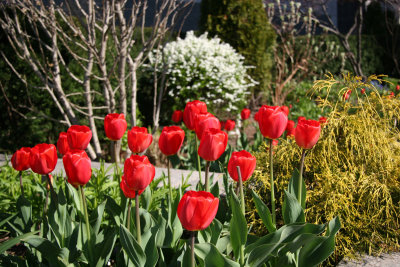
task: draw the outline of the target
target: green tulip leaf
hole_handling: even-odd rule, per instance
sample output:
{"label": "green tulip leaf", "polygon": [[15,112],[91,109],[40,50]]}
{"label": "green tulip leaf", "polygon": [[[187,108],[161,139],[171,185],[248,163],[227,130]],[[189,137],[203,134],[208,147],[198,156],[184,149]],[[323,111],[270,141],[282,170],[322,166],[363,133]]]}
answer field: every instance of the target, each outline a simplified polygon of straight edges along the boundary
{"label": "green tulip leaf", "polygon": [[129,258],[134,264],[134,266],[145,266],[146,258],[146,256],[143,251],[141,247],[131,233],[126,228],[126,227],[121,224],[120,227],[120,241],[123,248]]}
{"label": "green tulip leaf", "polygon": [[253,201],[254,201],[258,215],[259,215],[267,229],[270,233],[276,231],[276,226],[272,221],[272,217],[269,209],[256,193],[252,190]]}
{"label": "green tulip leaf", "polygon": [[32,215],[32,206],[30,202],[22,195],[18,198],[17,203],[17,208],[20,212],[25,228],[30,228],[30,226],[32,223],[31,217]]}
{"label": "green tulip leaf", "polygon": [[302,223],[305,222],[305,216],[304,211],[300,204],[295,195],[285,190],[285,194],[283,207],[282,211],[285,224],[289,224],[298,222]]}
{"label": "green tulip leaf", "polygon": [[36,235],[36,234],[40,232],[41,231],[36,231],[28,233],[16,237],[9,240],[5,242],[0,244],[0,254],[4,253],[5,251],[19,243],[24,239],[30,236]]}
{"label": "green tulip leaf", "polygon": [[104,212],[106,205],[107,200],[105,200],[99,205],[97,207],[91,214],[89,221],[93,228],[94,234],[96,235],[99,233],[102,220]]}
{"label": "green tulip leaf", "polygon": [[[298,188],[300,177],[300,175],[298,169],[295,168],[293,172],[292,176],[289,182],[288,188],[288,192],[296,196],[297,199],[299,199],[299,192]],[[303,209],[305,209],[306,197],[306,186],[304,180],[305,179],[301,179],[302,186],[301,199],[301,205]]]}
{"label": "green tulip leaf", "polygon": [[201,243],[203,244],[196,244],[195,247],[195,255],[204,261],[204,265],[208,267],[237,267],[241,266],[237,263],[223,256],[213,244],[205,243]]}
{"label": "green tulip leaf", "polygon": [[99,242],[96,243],[94,254],[96,265],[98,267],[102,266],[106,266],[113,250],[115,242],[117,238],[117,235],[114,229],[109,228],[107,232],[104,234],[104,238]]}
{"label": "green tulip leaf", "polygon": [[236,259],[238,259],[240,254],[240,248],[246,244],[247,238],[247,223],[245,218],[243,214],[238,200],[232,191],[231,193],[230,200],[230,204],[232,211],[232,217],[230,223],[230,233],[231,243],[234,253]]}
{"label": "green tulip leaf", "polygon": [[60,265],[60,260],[65,263],[69,262],[68,261],[68,251],[65,247],[63,251],[60,247],[59,247],[47,239],[38,236],[34,236],[30,235],[32,236],[27,237],[22,240],[23,241],[27,243],[31,246],[38,250],[41,254],[43,258],[46,258],[50,263]]}

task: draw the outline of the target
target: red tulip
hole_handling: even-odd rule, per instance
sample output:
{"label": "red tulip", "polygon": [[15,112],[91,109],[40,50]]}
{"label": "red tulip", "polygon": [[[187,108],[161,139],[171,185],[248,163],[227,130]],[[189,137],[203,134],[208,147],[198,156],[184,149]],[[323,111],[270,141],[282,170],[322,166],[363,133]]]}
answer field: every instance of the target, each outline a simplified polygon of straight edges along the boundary
{"label": "red tulip", "polygon": [[346,91],[343,95],[343,100],[348,100],[352,92],[352,90],[350,90]]}
{"label": "red tulip", "polygon": [[[135,190],[130,189],[127,184],[125,179],[123,175],[121,178],[120,186],[126,198],[135,198],[136,195]],[[140,195],[145,191],[143,190],[139,190],[138,193]]]}
{"label": "red tulip", "polygon": [[251,113],[250,109],[244,108],[241,112],[241,119],[244,120],[248,119],[250,117],[250,113]]}
{"label": "red tulip", "polygon": [[[203,117],[205,116],[198,115],[197,117],[198,119],[196,123],[196,135],[200,141],[203,135],[206,130],[212,128],[221,129],[221,124],[217,117],[212,116],[214,115]],[[208,113],[206,114],[210,114],[212,113]]]}
{"label": "red tulip", "polygon": [[13,155],[11,159],[12,166],[15,170],[19,171],[23,171],[29,169],[30,167],[30,156],[31,148],[29,147],[22,147],[22,148],[16,151]]}
{"label": "red tulip", "polygon": [[219,199],[214,197],[211,193],[203,191],[195,192],[197,191],[189,191],[184,194],[178,205],[177,212],[178,217],[182,225],[186,230],[191,231],[196,231],[203,230],[209,226],[215,217],[218,210]]}
{"label": "red tulip", "polygon": [[175,110],[173,113],[172,117],[172,121],[176,123],[178,123],[182,121],[183,117],[183,112],[180,110]]}
{"label": "red tulip", "polygon": [[305,120],[300,120],[297,125],[295,132],[295,139],[297,144],[302,148],[307,149],[311,149],[317,142],[319,138],[321,129],[320,124],[318,121],[314,120],[309,120],[303,119]]}
{"label": "red tulip", "polygon": [[180,127],[176,126],[172,126],[168,127],[164,127],[161,134],[159,138],[159,147],[162,153],[168,156],[176,154],[181,147],[183,143],[185,137],[185,133]]}
{"label": "red tulip", "polygon": [[72,125],[67,131],[67,139],[69,146],[69,147],[72,151],[72,149],[84,150],[86,149],[92,137],[92,133],[88,126],[80,125]]}
{"label": "red tulip", "polygon": [[288,116],[289,114],[289,107],[285,106],[281,106],[282,111]]}
{"label": "red tulip", "polygon": [[259,116],[259,111],[255,113],[254,116],[254,120],[258,122]]}
{"label": "red tulip", "polygon": [[400,89],[400,85],[396,85],[396,90],[399,91]]}
{"label": "red tulip", "polygon": [[365,94],[366,91],[365,88],[362,88],[361,90],[361,94]]}
{"label": "red tulip", "polygon": [[233,152],[230,159],[228,163],[228,172],[230,176],[231,176],[233,180],[238,181],[237,165],[241,168],[240,169],[242,180],[243,182],[250,178],[254,171],[256,166],[256,158],[248,152],[244,150],[243,150],[239,152]]}
{"label": "red tulip", "polygon": [[227,120],[224,126],[224,129],[229,132],[230,131],[232,131],[235,127],[235,121],[231,120]]}
{"label": "red tulip", "polygon": [[293,137],[295,133],[295,128],[294,126],[295,124],[293,120],[288,120],[287,125],[285,131],[286,129],[286,136],[289,137]]}
{"label": "red tulip", "polygon": [[116,141],[122,138],[127,128],[127,123],[125,119],[125,114],[111,113],[106,116],[104,120],[104,127],[106,135],[110,140]]}
{"label": "red tulip", "polygon": [[305,120],[305,117],[303,116],[299,116],[297,120],[297,123],[301,122],[299,121],[301,120]]}
{"label": "red tulip", "polygon": [[79,186],[77,185],[84,186],[90,180],[92,173],[91,165],[91,161],[86,152],[82,150],[78,150],[74,149],[66,153],[63,157],[63,163],[66,174],[68,178],[68,182],[74,186]]}
{"label": "red tulip", "polygon": [[322,125],[322,126],[326,124],[327,122],[327,118],[323,116],[322,115],[319,119],[320,125]]}
{"label": "red tulip", "polygon": [[152,135],[148,133],[147,129],[148,128],[135,126],[130,130],[128,132],[128,144],[129,148],[132,152],[133,153],[141,153],[147,149],[150,145],[152,143],[153,139]]}
{"label": "red tulip", "polygon": [[395,96],[394,92],[391,92],[389,96],[389,98],[393,98]]}
{"label": "red tulip", "polygon": [[67,139],[67,133],[65,132],[61,132],[59,135],[59,137],[57,143],[57,148],[60,154],[65,155],[70,149]]}
{"label": "red tulip", "polygon": [[33,172],[43,175],[45,175],[53,171],[57,163],[57,152],[56,147],[52,144],[48,144],[42,143],[44,144],[39,144],[35,146],[31,149],[29,165]]}
{"label": "red tulip", "polygon": [[196,118],[197,114],[202,114],[207,113],[207,107],[205,103],[198,100],[193,100],[195,101],[189,102],[187,103],[183,113],[183,120],[187,128],[191,130],[195,130],[196,122]]}
{"label": "red tulip", "polygon": [[206,130],[203,134],[198,150],[198,155],[207,161],[214,161],[218,159],[222,155],[226,148],[228,140],[228,135],[224,132],[218,129],[211,128]]}
{"label": "red tulip", "polygon": [[260,130],[263,136],[270,139],[276,139],[280,137],[283,133],[285,131],[288,119],[286,114],[282,110],[279,106],[271,106],[263,105],[259,111],[259,119],[258,121]]}
{"label": "red tulip", "polygon": [[155,167],[151,164],[146,156],[133,155],[125,161],[124,168],[124,175],[126,184],[131,190],[138,191],[143,190],[150,184],[153,179],[155,175]]}

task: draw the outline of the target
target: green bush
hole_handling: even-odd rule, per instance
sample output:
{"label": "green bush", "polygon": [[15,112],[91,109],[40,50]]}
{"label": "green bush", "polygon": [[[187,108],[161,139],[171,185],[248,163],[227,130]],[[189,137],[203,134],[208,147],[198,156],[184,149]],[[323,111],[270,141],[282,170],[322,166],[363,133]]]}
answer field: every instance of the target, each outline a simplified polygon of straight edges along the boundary
{"label": "green bush", "polygon": [[262,92],[266,92],[268,83],[271,78],[271,72],[273,65],[272,46],[274,45],[276,37],[274,32],[268,21],[268,19],[261,0],[247,0],[243,1],[231,0],[221,0],[217,1],[209,0],[202,0],[201,5],[200,30],[203,32],[207,32],[212,36],[217,36],[234,47],[237,51],[245,57],[245,65],[254,66],[249,72],[250,76],[260,84],[252,89],[254,93]]}
{"label": "green bush", "polygon": [[[323,93],[328,97],[320,101],[323,107],[331,107],[327,125],[323,128],[320,139],[314,148],[306,153],[304,178],[308,189],[306,213],[307,221],[316,223],[330,220],[335,216],[340,216],[343,228],[338,234],[335,254],[331,258],[331,264],[346,256],[354,256],[357,252],[376,253],[398,249],[400,236],[398,219],[400,194],[399,170],[400,160],[399,129],[394,126],[400,115],[400,101],[399,97],[380,96],[378,91],[369,83],[379,77],[374,76],[363,82],[358,78],[346,76],[343,81],[337,81],[331,77],[326,80],[318,81],[314,84],[314,89],[330,90],[333,85],[340,85],[338,97],[339,101],[335,102],[329,101],[329,94]],[[274,170],[276,174],[277,199],[281,198],[294,168],[298,168],[301,152],[294,140],[280,140],[274,156]],[[268,154],[264,145],[257,154],[257,168],[255,179],[248,180],[248,186],[255,189],[265,202],[269,203],[269,177]],[[253,222],[253,230],[258,233],[265,231],[256,214],[248,214]],[[341,101],[342,92],[352,88],[353,94],[347,102]],[[361,95],[359,90],[364,87],[370,90],[369,94]],[[247,204],[253,208],[250,196]]]}

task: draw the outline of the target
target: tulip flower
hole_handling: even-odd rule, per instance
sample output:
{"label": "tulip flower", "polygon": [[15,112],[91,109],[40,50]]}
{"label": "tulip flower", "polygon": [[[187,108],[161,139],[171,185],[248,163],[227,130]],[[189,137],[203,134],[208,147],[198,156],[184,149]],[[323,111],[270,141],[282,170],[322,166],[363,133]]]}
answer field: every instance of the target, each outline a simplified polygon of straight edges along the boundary
{"label": "tulip flower", "polygon": [[240,190],[241,206],[243,214],[245,216],[245,206],[243,190],[243,182],[250,178],[254,171],[256,166],[256,158],[248,152],[244,150],[238,152],[233,152],[230,159],[228,163],[228,172],[232,179],[238,182],[238,189]]}
{"label": "tulip flower", "polygon": [[195,265],[194,251],[195,235],[195,231],[203,230],[209,226],[215,217],[218,210],[219,199],[214,197],[211,193],[202,191],[197,192],[195,191],[187,191],[184,195],[180,201],[177,208],[177,215],[182,225],[186,230],[191,231],[191,266],[194,267]]}
{"label": "tulip flower", "polygon": [[[50,180],[49,173],[53,171],[57,163],[58,158],[57,157],[57,152],[56,147],[52,144],[48,144],[42,143],[44,144],[39,144],[35,146],[31,149],[30,156],[29,165],[33,172],[43,175],[46,175],[48,184],[50,184],[50,188],[52,193],[53,198],[56,198],[56,194]],[[47,211],[47,207],[45,205],[45,212]],[[48,196],[45,197],[48,198]]]}
{"label": "tulip flower", "polygon": [[400,84],[396,85],[396,91],[399,91],[400,89],[400,85],[398,85]]}
{"label": "tulip flower", "polygon": [[124,114],[112,113],[106,116],[104,120],[104,127],[106,135],[110,140],[115,141],[120,140],[123,136],[127,128],[127,123]]}
{"label": "tulip flower", "polygon": [[180,110],[175,110],[173,113],[172,117],[172,121],[176,123],[180,123],[182,121],[183,117],[183,112]]}
{"label": "tulip flower", "polygon": [[[127,224],[127,229],[130,229],[130,223],[131,205],[131,200],[132,198],[136,198],[136,191],[128,187],[128,186],[124,177],[125,176],[122,176],[120,184],[120,187],[123,192],[124,196],[129,199],[128,204]],[[141,195],[144,191],[145,190],[139,190],[137,195]]]}
{"label": "tulip flower", "polygon": [[70,150],[71,149],[85,150],[87,147],[92,137],[92,133],[89,127],[82,125],[72,125],[67,131],[67,139],[69,146]]}
{"label": "tulip flower", "polygon": [[[193,100],[195,101],[189,102],[187,103],[184,110],[183,115],[183,120],[187,128],[191,130],[195,130],[197,118],[198,113],[199,114],[203,114],[207,113],[207,107],[205,103],[198,100]],[[199,176],[199,180],[201,176],[201,174],[200,157],[198,155],[197,157],[197,165]],[[196,135],[195,137],[195,144],[197,150],[198,148],[198,140]]]}
{"label": "tulip flower", "polygon": [[38,144],[31,149],[30,156],[29,165],[33,172],[43,175],[46,175],[53,171],[57,163],[57,152],[56,147],[52,144]]}
{"label": "tulip flower", "polygon": [[294,137],[295,131],[295,126],[294,128],[295,122],[292,120],[288,120],[287,125],[285,131],[286,129],[286,136],[289,137]]}
{"label": "tulip flower", "polygon": [[70,149],[67,139],[67,133],[65,132],[61,132],[59,135],[59,137],[57,143],[57,148],[58,152],[62,155],[65,155]]}
{"label": "tulip flower", "polygon": [[195,101],[189,102],[187,103],[184,110],[183,115],[183,120],[187,128],[191,130],[195,130],[196,122],[196,118],[197,114],[202,114],[207,113],[207,107],[205,103],[198,100],[193,100]]}
{"label": "tulip flower", "polygon": [[18,171],[22,171],[26,170],[30,168],[30,156],[31,148],[29,147],[22,147],[22,148],[16,151],[13,155],[11,159],[11,163],[13,168]]}
{"label": "tulip flower", "polygon": [[254,120],[258,122],[259,118],[259,112],[256,112],[254,115]]}
{"label": "tulip flower", "polygon": [[152,143],[153,139],[152,135],[148,133],[147,129],[148,128],[135,126],[130,130],[128,132],[128,145],[132,153],[141,153],[145,151],[150,145]]}
{"label": "tulip flower", "polygon": [[224,126],[224,128],[227,132],[232,131],[235,127],[235,121],[231,120],[227,120]]}
{"label": "tulip flower", "polygon": [[281,106],[282,111],[288,116],[289,114],[289,107],[285,106]]}
{"label": "tulip flower", "polygon": [[222,155],[226,148],[228,140],[228,135],[224,132],[218,129],[211,128],[206,130],[203,134],[199,147],[198,151],[198,155],[207,161],[206,163],[205,182],[206,191],[209,191],[208,173],[209,171],[210,161],[214,161],[218,159]]}
{"label": "tulip flower", "polygon": [[323,116],[322,115],[319,119],[319,122],[321,126],[324,126],[327,122],[327,118]]}
{"label": "tulip flower", "polygon": [[159,147],[162,153],[166,155],[167,157],[168,175],[169,189],[169,193],[170,201],[172,201],[172,189],[170,173],[170,160],[168,156],[170,156],[176,154],[181,147],[183,143],[185,135],[185,133],[180,127],[176,126],[171,126],[169,127],[164,127],[161,134],[159,138]]}
{"label": "tulip flower", "polygon": [[283,133],[285,131],[288,119],[284,111],[278,106],[270,106],[264,105],[260,108],[259,112],[259,118],[258,122],[259,124],[260,130],[263,136],[270,139],[276,139],[280,137]]}
{"label": "tulip flower", "polygon": [[350,90],[346,91],[343,95],[343,99],[344,101],[349,99],[350,96],[352,92],[352,90]]}
{"label": "tulip flower", "polygon": [[200,141],[204,133],[207,129],[213,128],[217,129],[221,129],[221,124],[219,120],[215,117],[212,115],[210,116],[205,116],[207,117],[202,116],[198,116],[198,120],[196,123],[196,129],[195,131],[197,136]]}
{"label": "tulip flower", "polygon": [[305,203],[303,203],[302,197],[302,178],[304,165],[304,161],[306,149],[311,149],[317,142],[319,138],[321,130],[320,123],[319,121],[312,120],[308,120],[304,119],[304,120],[299,121],[295,131],[295,140],[299,147],[303,148],[302,154],[300,162],[299,180],[298,187],[298,200],[302,207],[305,207]]}
{"label": "tulip flower", "polygon": [[295,132],[295,138],[296,142],[301,148],[306,149],[311,149],[317,142],[319,138],[321,129],[319,121],[311,120],[306,120],[306,119],[298,122]]}
{"label": "tulip flower", "polygon": [[241,119],[244,120],[245,120],[249,118],[251,113],[250,109],[246,108],[244,108],[241,112]]}
{"label": "tulip flower", "polygon": [[361,94],[365,94],[366,90],[367,89],[363,88],[361,90]]}
{"label": "tulip flower", "polygon": [[71,150],[63,156],[63,162],[65,171],[68,178],[68,182],[74,186],[83,186],[88,183],[91,177],[92,173],[91,165],[91,161],[85,151],[81,150]]}
{"label": "tulip flower", "polygon": [[24,193],[22,179],[22,171],[26,170],[30,168],[30,154],[31,148],[29,147],[22,147],[22,148],[16,151],[13,155],[11,159],[11,163],[13,168],[18,171],[19,171],[19,176],[21,192],[22,196],[24,196]]}
{"label": "tulip flower", "polygon": [[155,174],[155,167],[151,164],[146,156],[133,155],[125,161],[124,168],[124,180],[128,188],[135,191],[136,226],[137,236],[137,240],[140,245],[141,241],[140,222],[139,211],[139,195],[141,190],[145,190],[147,186],[151,183],[154,178]]}
{"label": "tulip flower", "polygon": [[393,98],[395,96],[394,92],[391,92],[389,96],[389,98]]}
{"label": "tulip flower", "polygon": [[277,106],[271,106],[263,105],[258,112],[259,114],[258,120],[259,126],[261,133],[264,137],[269,138],[270,156],[270,173],[271,195],[271,200],[272,218],[274,225],[276,222],[275,200],[274,191],[273,166],[273,139],[276,139],[280,137],[286,129],[288,118],[286,114],[281,107]]}
{"label": "tulip flower", "polygon": [[299,116],[297,120],[298,124],[301,120],[305,120],[305,117],[303,116]]}

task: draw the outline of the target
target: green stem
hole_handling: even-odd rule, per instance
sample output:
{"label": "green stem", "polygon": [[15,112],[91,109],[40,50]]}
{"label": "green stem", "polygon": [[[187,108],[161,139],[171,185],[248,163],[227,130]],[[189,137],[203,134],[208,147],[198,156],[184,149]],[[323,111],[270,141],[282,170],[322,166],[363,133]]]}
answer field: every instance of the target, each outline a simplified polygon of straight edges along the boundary
{"label": "green stem", "polygon": [[303,172],[304,164],[305,154],[306,150],[304,148],[302,151],[300,166],[299,177],[298,187],[298,191],[299,195],[298,196],[298,200],[301,206],[302,204],[302,186]]}
{"label": "green stem", "polygon": [[79,186],[80,193],[82,198],[83,207],[85,219],[86,228],[88,244],[89,252],[89,256],[91,256],[91,245],[90,241],[91,237],[89,221],[87,206],[86,200],[83,189],[83,186]]}
{"label": "green stem", "polygon": [[195,267],[195,255],[194,251],[195,239],[195,233],[196,233],[195,231],[191,231],[191,239],[190,237],[191,241],[191,267]]}
{"label": "green stem", "polygon": [[243,184],[240,168],[240,166],[235,166],[237,167],[238,179],[239,184],[240,192],[241,203],[243,215],[245,215],[245,205],[243,189]]}
{"label": "green stem", "polygon": [[276,220],[275,201],[274,187],[273,168],[273,139],[269,139],[270,149],[269,153],[270,155],[270,175],[271,193],[271,200],[272,218],[273,224],[276,224]]}
{"label": "green stem", "polygon": [[197,154],[196,152],[197,156],[197,165],[199,178],[199,182],[201,185],[201,170],[200,157],[198,153],[198,141],[196,133],[195,135],[195,143]]}
{"label": "green stem", "polygon": [[172,186],[171,181],[170,166],[170,160],[168,156],[167,158],[168,171],[168,175],[169,191],[169,198],[172,204]]}
{"label": "green stem", "polygon": [[243,267],[244,265],[244,245],[241,245],[240,250],[240,266]]}
{"label": "green stem", "polygon": [[210,161],[206,161],[205,179],[205,184],[206,192],[210,192],[209,179],[208,175],[209,176]]}
{"label": "green stem", "polygon": [[50,187],[50,190],[53,198],[56,199],[57,199],[57,195],[56,194],[53,186],[51,182],[51,180],[49,174],[47,174],[46,177],[47,177],[47,181]]}
{"label": "green stem", "polygon": [[118,142],[119,141],[112,141],[113,145],[113,153],[114,161],[117,165],[119,163]]}
{"label": "green stem", "polygon": [[127,222],[127,228],[130,232],[130,226],[131,212],[131,208],[132,202],[130,197],[128,203],[128,207]]}
{"label": "green stem", "polygon": [[139,191],[135,191],[135,202],[136,220],[136,225],[137,237],[137,241],[139,244],[140,246],[141,242],[141,233],[140,224],[139,207]]}
{"label": "green stem", "polygon": [[21,190],[21,194],[24,198],[24,192],[22,180],[22,171],[19,171],[19,175],[20,185]]}

